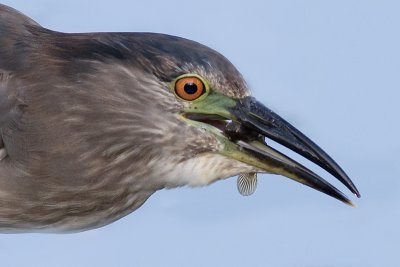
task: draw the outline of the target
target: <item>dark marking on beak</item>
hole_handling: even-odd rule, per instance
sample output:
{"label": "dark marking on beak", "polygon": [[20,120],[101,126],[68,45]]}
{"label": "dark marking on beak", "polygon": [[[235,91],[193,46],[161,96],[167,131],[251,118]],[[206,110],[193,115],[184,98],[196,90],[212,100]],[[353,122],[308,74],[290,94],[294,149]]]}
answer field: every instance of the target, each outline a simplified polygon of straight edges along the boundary
{"label": "dark marking on beak", "polygon": [[[236,106],[229,110],[235,117],[238,123],[260,135],[267,137],[288,148],[303,156],[321,167],[331,174],[344,184],[348,189],[358,197],[360,197],[359,191],[347,175],[337,163],[324,151],[317,145],[302,133],[282,118],[252,97],[246,97],[239,100]],[[309,181],[313,180],[313,188],[320,187],[323,183],[323,190],[319,190],[332,196],[332,193],[326,192],[327,188],[331,191],[332,187],[326,187],[325,180],[320,183],[315,181],[323,179],[311,172],[307,170],[307,175],[301,178]]]}

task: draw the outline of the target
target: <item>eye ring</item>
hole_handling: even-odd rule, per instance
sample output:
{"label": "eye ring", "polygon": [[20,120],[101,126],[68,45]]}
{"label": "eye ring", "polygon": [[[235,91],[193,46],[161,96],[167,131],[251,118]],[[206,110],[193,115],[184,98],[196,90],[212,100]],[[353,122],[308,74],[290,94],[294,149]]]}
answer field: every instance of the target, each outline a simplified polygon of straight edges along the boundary
{"label": "eye ring", "polygon": [[188,101],[193,101],[198,99],[202,96],[207,92],[207,88],[206,83],[202,78],[197,75],[193,74],[186,74],[188,75],[183,75],[177,78],[174,83],[174,90],[176,95],[183,100]]}

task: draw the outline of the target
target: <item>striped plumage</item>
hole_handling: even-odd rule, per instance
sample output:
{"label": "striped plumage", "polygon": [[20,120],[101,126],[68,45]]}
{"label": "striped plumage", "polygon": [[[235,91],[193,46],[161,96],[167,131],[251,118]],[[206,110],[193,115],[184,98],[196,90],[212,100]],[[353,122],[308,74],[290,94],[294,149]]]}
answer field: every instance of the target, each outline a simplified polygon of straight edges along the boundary
{"label": "striped plumage", "polygon": [[[167,88],[172,78],[189,71],[202,73],[212,78],[217,75],[215,88],[237,88],[229,94],[242,95],[248,94],[239,74],[225,58],[206,47],[191,41],[167,35],[147,33],[111,33],[65,34],[44,29],[35,22],[13,9],[0,5],[0,116],[1,142],[15,145],[7,147],[8,156],[0,162],[0,231],[16,231],[29,229],[33,231],[73,231],[101,226],[111,222],[135,210],[155,191],[165,187],[185,186],[189,177],[179,178],[186,170],[184,160],[202,153],[209,159],[215,158],[206,154],[217,149],[218,145],[211,135],[184,124],[174,113],[183,106]],[[230,176],[242,165],[216,155],[215,159],[205,164],[208,169],[215,171],[214,180],[221,175]],[[192,62],[200,60],[213,63],[193,66]],[[217,74],[226,68],[228,76]],[[213,71],[218,65],[219,71]]]}

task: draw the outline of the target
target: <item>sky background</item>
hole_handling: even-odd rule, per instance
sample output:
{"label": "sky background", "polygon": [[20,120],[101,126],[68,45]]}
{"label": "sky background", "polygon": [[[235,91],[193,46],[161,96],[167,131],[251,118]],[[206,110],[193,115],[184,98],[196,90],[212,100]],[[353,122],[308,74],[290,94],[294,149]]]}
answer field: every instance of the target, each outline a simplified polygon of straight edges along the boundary
{"label": "sky background", "polygon": [[[142,31],[166,33],[188,38],[212,47],[229,58],[243,74],[258,99],[293,124],[323,148],[342,166],[358,187],[362,195],[361,199],[352,198],[358,207],[351,208],[334,199],[280,176],[260,175],[258,189],[251,197],[242,197],[236,190],[236,177],[206,187],[196,189],[184,188],[157,192],[137,211],[107,227],[76,234],[24,234],[0,236],[0,266],[249,266],[306,267],[400,266],[400,136],[399,116],[400,112],[400,1],[359,1],[347,0],[325,1],[217,1],[213,0],[193,1],[118,1],[95,1],[5,0],[1,1],[23,12],[44,26],[54,30],[69,32],[112,31]],[[318,173],[349,195],[349,191],[327,173],[293,153],[288,154]]]}

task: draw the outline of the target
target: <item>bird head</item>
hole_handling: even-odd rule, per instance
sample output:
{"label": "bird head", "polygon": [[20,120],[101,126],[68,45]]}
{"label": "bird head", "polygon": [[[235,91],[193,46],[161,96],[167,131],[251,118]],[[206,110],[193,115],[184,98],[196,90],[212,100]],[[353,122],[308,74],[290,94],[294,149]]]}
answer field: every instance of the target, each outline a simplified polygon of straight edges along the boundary
{"label": "bird head", "polygon": [[158,137],[153,136],[151,143],[157,147],[158,158],[163,157],[157,164],[158,175],[163,183],[161,187],[194,186],[203,186],[228,177],[247,172],[279,174],[311,187],[349,204],[350,200],[342,193],[319,176],[299,163],[279,152],[266,143],[270,139],[298,153],[324,169],[343,183],[355,194],[359,196],[357,189],[347,175],[331,157],[297,129],[251,96],[250,92],[242,76],[229,60],[214,50],[198,43],[182,38],[159,34],[141,33],[136,35],[126,47],[131,46],[130,51],[135,51],[134,64],[127,64],[127,69],[132,68],[131,76],[140,77],[140,82],[134,85],[136,92],[135,97],[147,95],[139,98],[146,113],[140,118],[153,126],[153,132],[159,132]]}

